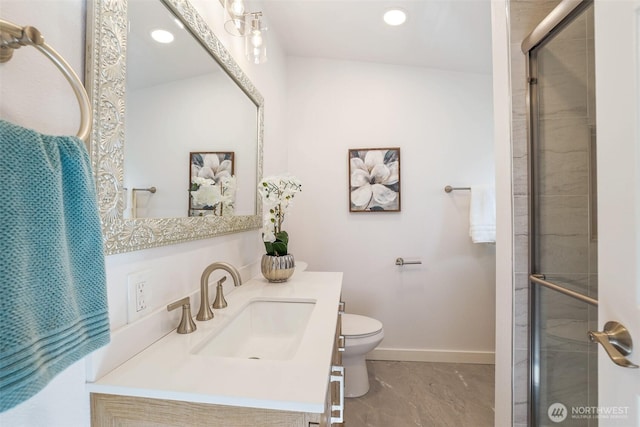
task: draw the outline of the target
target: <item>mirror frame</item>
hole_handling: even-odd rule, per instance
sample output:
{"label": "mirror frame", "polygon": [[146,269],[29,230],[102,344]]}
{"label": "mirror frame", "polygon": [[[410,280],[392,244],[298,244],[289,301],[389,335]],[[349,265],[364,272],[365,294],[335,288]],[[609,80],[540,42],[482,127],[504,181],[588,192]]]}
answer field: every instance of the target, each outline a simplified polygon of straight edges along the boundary
{"label": "mirror frame", "polygon": [[[147,218],[127,219],[123,218],[125,190],[123,182],[124,172],[126,68],[127,0],[89,0],[87,15],[86,62],[85,85],[92,101],[93,113],[93,125],[89,145],[98,194],[98,205],[101,219],[105,254],[109,255],[190,241],[260,228],[262,224],[262,201],[256,189],[256,214],[248,215],[212,217]],[[257,179],[261,180],[263,167],[264,103],[263,98],[208,25],[202,18],[188,0],[158,0],[167,6],[169,10],[182,20],[187,30],[199,41],[212,57],[257,106]]]}

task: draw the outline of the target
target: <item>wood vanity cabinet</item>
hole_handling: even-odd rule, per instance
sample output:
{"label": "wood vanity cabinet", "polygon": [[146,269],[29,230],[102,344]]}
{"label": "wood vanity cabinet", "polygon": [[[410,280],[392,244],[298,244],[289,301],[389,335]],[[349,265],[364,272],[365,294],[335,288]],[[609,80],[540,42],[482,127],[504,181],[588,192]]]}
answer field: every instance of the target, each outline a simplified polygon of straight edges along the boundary
{"label": "wood vanity cabinet", "polygon": [[[193,426],[256,427],[318,427],[342,426],[342,423],[330,423],[332,415],[332,406],[339,404],[341,390],[339,382],[329,382],[324,414],[309,413],[198,403],[98,393],[91,393],[91,426],[96,427],[116,426],[129,427],[189,427]],[[338,314],[332,361],[334,366],[341,366],[341,354],[339,349],[343,344],[340,339],[341,327],[341,313]],[[332,416],[338,416],[336,412]]]}

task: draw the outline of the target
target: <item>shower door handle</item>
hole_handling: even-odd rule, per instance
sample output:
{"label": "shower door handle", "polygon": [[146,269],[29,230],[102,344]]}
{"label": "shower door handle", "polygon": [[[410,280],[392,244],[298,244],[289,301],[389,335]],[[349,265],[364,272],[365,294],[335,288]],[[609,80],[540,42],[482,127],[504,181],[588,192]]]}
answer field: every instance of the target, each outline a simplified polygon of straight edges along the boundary
{"label": "shower door handle", "polygon": [[631,337],[627,329],[620,322],[610,321],[605,324],[603,332],[595,331],[589,331],[588,333],[590,340],[601,344],[613,362],[620,366],[628,368],[638,368],[639,366],[634,364],[625,357],[632,353],[633,345]]}

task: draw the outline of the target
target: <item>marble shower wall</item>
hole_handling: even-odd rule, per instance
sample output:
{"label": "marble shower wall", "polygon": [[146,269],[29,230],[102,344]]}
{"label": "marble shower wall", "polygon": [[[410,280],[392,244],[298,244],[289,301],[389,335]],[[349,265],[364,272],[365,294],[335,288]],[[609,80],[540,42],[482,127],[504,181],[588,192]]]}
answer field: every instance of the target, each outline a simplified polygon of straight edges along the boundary
{"label": "marble shower wall", "polygon": [[[550,280],[560,280],[570,288],[593,295],[597,289],[596,244],[590,237],[589,182],[589,144],[592,128],[595,122],[594,105],[593,70],[586,58],[594,53],[586,41],[593,38],[593,28],[584,17],[580,17],[546,48],[539,70],[549,78],[540,80],[540,149],[539,214],[547,219],[539,226],[539,260]],[[526,59],[521,50],[521,42],[549,12],[559,4],[560,0],[511,0],[509,4],[511,51],[513,185],[514,211],[514,272],[515,276],[513,380],[514,384],[513,416],[514,426],[528,425],[529,318],[528,307],[529,300],[528,264],[529,260],[528,209],[528,161],[526,90]],[[551,387],[543,390],[542,409],[578,390],[585,390],[584,381],[594,361],[584,329],[596,313],[584,304],[550,291],[542,293],[542,299],[552,303],[546,311],[543,334],[545,345],[543,358],[550,373],[568,372],[563,365],[576,367],[564,379],[562,375],[542,380]],[[596,397],[585,395],[566,400],[566,406],[586,404],[586,398],[594,403]]]}

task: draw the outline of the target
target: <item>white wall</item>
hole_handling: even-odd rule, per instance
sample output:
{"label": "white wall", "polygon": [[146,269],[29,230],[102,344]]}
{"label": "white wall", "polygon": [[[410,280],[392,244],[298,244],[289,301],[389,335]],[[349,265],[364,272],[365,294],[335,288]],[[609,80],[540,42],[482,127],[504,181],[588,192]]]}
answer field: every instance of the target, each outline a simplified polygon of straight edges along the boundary
{"label": "white wall", "polygon": [[[462,186],[494,184],[491,75],[466,74],[403,66],[321,59],[288,58],[287,138],[289,145],[289,171],[303,179],[303,191],[296,199],[285,225],[290,235],[290,250],[298,259],[308,261],[310,270],[335,270],[344,272],[343,298],[347,303],[347,311],[372,316],[384,322],[385,339],[374,357],[437,360],[492,361],[494,346],[495,278],[495,245],[472,244],[468,235],[470,193],[466,192],[445,193],[443,189],[446,184]],[[348,148],[397,147],[401,149],[402,212],[398,213],[348,213]],[[422,265],[398,267],[393,263],[397,257],[422,260]]]}

